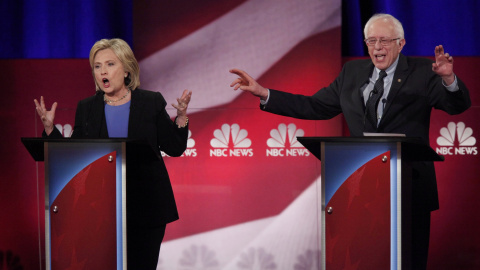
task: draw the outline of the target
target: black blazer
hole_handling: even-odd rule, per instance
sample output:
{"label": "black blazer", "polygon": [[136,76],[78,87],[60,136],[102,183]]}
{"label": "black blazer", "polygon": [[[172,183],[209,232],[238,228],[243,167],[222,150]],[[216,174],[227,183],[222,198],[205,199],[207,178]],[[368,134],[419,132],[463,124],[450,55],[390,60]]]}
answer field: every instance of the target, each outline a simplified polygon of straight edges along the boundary
{"label": "black blazer", "polygon": [[[158,159],[146,159],[142,150],[135,154],[136,159],[127,160],[127,218],[129,227],[142,226],[157,226],[171,222],[179,218],[171,185],[167,171],[159,151],[163,151],[170,156],[179,156],[185,151],[188,133],[188,127],[180,128],[171,120],[165,109],[167,103],[160,93],[137,89],[131,92],[131,100],[128,129],[128,138],[147,141],[158,155]],[[104,91],[98,91],[95,95],[80,101],[77,106],[74,129],[71,138],[89,138],[93,139],[102,138],[109,138],[105,116]],[[61,138],[61,133],[55,128],[48,138]]]}
{"label": "black blazer", "polygon": [[[429,133],[430,119],[432,108],[439,109],[451,114],[461,113],[471,106],[469,93],[464,83],[457,78],[460,90],[456,92],[450,92],[443,86],[441,78],[432,71],[432,61],[428,59],[407,57],[400,53],[398,63],[382,117],[377,130],[380,133],[401,133],[409,137],[416,137],[421,139],[424,144],[429,145]],[[261,105],[261,109],[276,114],[303,119],[322,120],[332,118],[343,112],[351,136],[362,136],[365,128],[365,107],[361,90],[368,82],[374,68],[371,58],[351,61],[345,64],[339,76],[327,87],[323,88],[312,96],[296,95],[271,89],[267,105]],[[434,168],[432,162],[415,163],[414,174],[414,185],[413,190],[414,206],[427,210],[433,210],[438,209],[438,198]]]}

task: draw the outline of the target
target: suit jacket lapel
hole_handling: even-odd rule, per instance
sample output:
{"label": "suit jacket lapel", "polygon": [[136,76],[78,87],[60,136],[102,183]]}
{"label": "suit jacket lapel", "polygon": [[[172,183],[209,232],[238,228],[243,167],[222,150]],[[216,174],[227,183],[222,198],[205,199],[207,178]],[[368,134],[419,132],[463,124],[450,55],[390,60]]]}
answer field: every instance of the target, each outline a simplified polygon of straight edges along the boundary
{"label": "suit jacket lapel", "polygon": [[369,80],[372,74],[374,67],[373,62],[369,61],[367,63],[358,70],[358,75],[355,83],[356,87],[356,89],[360,89],[358,90],[359,100],[360,100],[362,104],[361,108],[365,108],[365,102],[366,102],[363,97],[363,91],[360,91],[361,88],[369,83]]}
{"label": "suit jacket lapel", "polygon": [[88,133],[86,137],[101,138],[108,138],[108,133],[105,116],[105,112],[104,94],[105,93],[101,92],[96,94],[94,101],[93,107],[88,118],[91,126],[87,126]]}
{"label": "suit jacket lapel", "polygon": [[142,128],[138,126],[139,120],[140,118],[141,120],[142,109],[144,105],[144,100],[143,93],[137,89],[138,90],[131,91],[131,101],[129,117],[128,130],[128,137],[130,137],[138,130]]}

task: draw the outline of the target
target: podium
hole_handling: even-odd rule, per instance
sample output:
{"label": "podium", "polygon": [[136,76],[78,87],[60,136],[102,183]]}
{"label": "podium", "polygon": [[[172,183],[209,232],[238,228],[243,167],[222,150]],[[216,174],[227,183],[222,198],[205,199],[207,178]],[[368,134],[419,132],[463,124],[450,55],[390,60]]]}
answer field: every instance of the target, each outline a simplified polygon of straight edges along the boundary
{"label": "podium", "polygon": [[21,138],[22,142],[35,161],[44,161],[45,174],[45,243],[46,269],[127,269],[127,181],[126,172],[132,159],[152,159],[159,158],[150,146],[142,142],[124,139],[61,139]]}
{"label": "podium", "polygon": [[434,150],[414,138],[377,136],[379,137],[297,137],[298,141],[304,145],[314,156],[321,160],[321,196],[317,204],[321,211],[319,223],[321,227],[321,242],[322,250],[321,269],[327,270],[338,269],[411,269],[411,238],[410,234],[411,214],[412,163],[422,161],[443,161],[443,157],[436,154]]}

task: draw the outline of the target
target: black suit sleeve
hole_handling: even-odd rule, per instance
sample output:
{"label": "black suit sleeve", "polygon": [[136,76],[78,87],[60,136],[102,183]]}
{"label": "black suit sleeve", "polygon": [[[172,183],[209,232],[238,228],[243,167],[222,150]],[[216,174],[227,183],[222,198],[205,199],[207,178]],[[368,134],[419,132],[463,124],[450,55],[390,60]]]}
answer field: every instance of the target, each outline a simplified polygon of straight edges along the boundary
{"label": "black suit sleeve", "polygon": [[170,156],[178,156],[182,155],[186,148],[187,139],[188,135],[188,125],[183,128],[179,128],[174,121],[172,121],[165,108],[167,104],[165,100],[161,94],[157,92],[155,95],[156,116],[157,136],[157,141],[160,149]]}
{"label": "black suit sleeve", "polygon": [[341,90],[344,76],[344,68],[338,77],[327,87],[321,89],[311,96],[293,94],[276,90],[270,90],[270,95],[268,103],[260,106],[262,110],[276,114],[300,119],[317,120],[324,120],[333,118],[342,112],[340,97],[340,88]]}
{"label": "black suit sleeve", "polygon": [[434,86],[431,86],[428,94],[429,98],[430,105],[436,109],[442,110],[446,112],[451,115],[459,114],[465,111],[471,106],[471,102],[469,92],[467,88],[463,82],[457,77],[457,81],[459,90],[452,92],[446,89],[438,75],[435,74],[433,79],[435,83],[434,82]]}

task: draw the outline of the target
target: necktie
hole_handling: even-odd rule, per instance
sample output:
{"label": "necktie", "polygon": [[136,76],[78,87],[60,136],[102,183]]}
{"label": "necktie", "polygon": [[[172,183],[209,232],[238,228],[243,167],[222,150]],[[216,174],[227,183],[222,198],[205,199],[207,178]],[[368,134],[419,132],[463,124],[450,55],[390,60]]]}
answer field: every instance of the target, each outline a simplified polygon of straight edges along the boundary
{"label": "necktie", "polygon": [[376,129],[377,125],[377,112],[378,104],[380,99],[383,95],[384,89],[384,79],[387,75],[385,71],[383,69],[379,74],[378,78],[374,85],[374,89],[372,91],[368,100],[367,99],[366,107],[367,113],[366,111],[367,118],[375,129]]}

